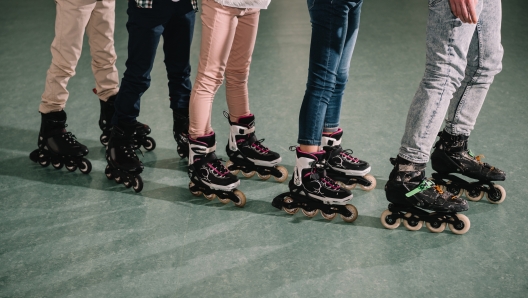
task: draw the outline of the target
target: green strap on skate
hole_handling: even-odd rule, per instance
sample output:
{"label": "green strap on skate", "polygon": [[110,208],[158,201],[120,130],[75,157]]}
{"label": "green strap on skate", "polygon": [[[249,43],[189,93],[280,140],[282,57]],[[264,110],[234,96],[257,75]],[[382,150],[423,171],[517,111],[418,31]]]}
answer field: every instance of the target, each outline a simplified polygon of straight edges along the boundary
{"label": "green strap on skate", "polygon": [[406,197],[410,197],[425,190],[430,188],[434,186],[436,184],[432,181],[428,180],[423,180],[416,188],[407,193],[406,192]]}
{"label": "green strap on skate", "polygon": [[475,157],[474,153],[470,150],[468,148],[468,151],[467,151],[470,156],[474,158],[475,158]]}

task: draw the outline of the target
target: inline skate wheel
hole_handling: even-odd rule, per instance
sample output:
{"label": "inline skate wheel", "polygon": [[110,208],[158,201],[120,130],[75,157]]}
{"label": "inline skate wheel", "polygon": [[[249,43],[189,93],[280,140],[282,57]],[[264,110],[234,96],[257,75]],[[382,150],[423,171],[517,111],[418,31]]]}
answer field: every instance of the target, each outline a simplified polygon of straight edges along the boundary
{"label": "inline skate wheel", "polygon": [[[289,209],[285,207],[282,207],[282,208],[287,214],[291,214],[292,215],[297,213],[299,209],[300,208],[295,208]],[[292,198],[287,196],[283,200],[283,202],[289,204],[289,203],[293,203],[295,201]]]}
{"label": "inline skate wheel", "polygon": [[288,171],[285,167],[281,166],[277,166],[276,169],[280,171],[282,175],[281,177],[274,177],[275,180],[280,183],[284,182],[288,177]]}
{"label": "inline skate wheel", "polygon": [[345,206],[351,214],[350,216],[345,216],[342,214],[340,215],[343,221],[347,222],[348,223],[354,222],[357,218],[358,217],[358,213],[357,208],[353,205],[349,204],[345,205]]}
{"label": "inline skate wheel", "polygon": [[490,190],[487,194],[487,200],[491,203],[495,204],[499,204],[503,202],[505,200],[506,196],[506,193],[505,188],[499,185],[494,185],[494,189],[495,191]]}
{"label": "inline skate wheel", "polygon": [[[471,188],[471,187],[467,190],[466,190],[465,194],[468,199],[472,201],[478,201],[482,199],[484,195],[484,191],[482,191],[478,188]],[[478,183],[472,183],[469,185],[475,185]]]}
{"label": "inline skate wheel", "polygon": [[50,161],[49,160],[44,158],[44,155],[40,154],[42,155],[39,155],[39,163],[42,167],[46,167],[50,165]]}
{"label": "inline skate wheel", "polygon": [[203,194],[206,199],[210,201],[214,199],[215,197],[216,199],[216,195],[214,193],[208,194],[210,195],[203,193],[205,194]]}
{"label": "inline skate wheel", "polygon": [[117,184],[123,183],[122,182],[122,180],[120,176],[115,176],[114,179]]}
{"label": "inline skate wheel", "polygon": [[59,169],[63,168],[64,164],[60,162],[56,162],[58,163],[52,163],[52,165],[55,169]]}
{"label": "inline skate wheel", "polygon": [[133,186],[133,183],[130,181],[124,181],[123,184],[126,188],[129,188]]}
{"label": "inline skate wheel", "polygon": [[403,223],[404,225],[407,229],[412,231],[416,231],[422,228],[423,224],[424,223],[415,217],[410,213],[406,213],[404,216],[404,220]]}
{"label": "inline skate wheel", "polygon": [[105,169],[105,174],[108,180],[112,180],[113,178],[112,172],[109,165],[107,165]]}
{"label": "inline skate wheel", "polygon": [[255,175],[255,171],[247,172],[247,173],[243,171],[242,170],[242,175],[247,178],[250,178],[254,176]]}
{"label": "inline skate wheel", "polygon": [[141,176],[137,175],[139,176],[134,177],[133,184],[133,190],[137,193],[141,192],[141,191],[143,188],[143,182]]}
{"label": "inline skate wheel", "polygon": [[[226,163],[226,168],[230,169],[228,168],[231,166],[235,164],[230,160],[229,159]],[[237,169],[230,171],[232,174],[236,176],[241,171],[238,169]]]}
{"label": "inline skate wheel", "polygon": [[357,185],[357,183],[351,184],[346,184],[340,181],[337,181],[337,184],[341,187],[348,190],[354,190]]}
{"label": "inline skate wheel", "polygon": [[[447,224],[445,222],[441,222],[439,219],[439,221],[427,222],[425,222],[426,228],[431,232],[436,233],[440,233],[444,231],[446,227]],[[435,213],[432,213],[431,216],[435,215]]]}
{"label": "inline skate wheel", "polygon": [[272,176],[269,174],[265,175],[261,175],[261,174],[257,172],[257,175],[260,179],[265,181],[267,180]]}
{"label": "inline skate wheel", "polygon": [[304,209],[301,209],[303,214],[308,217],[311,218],[315,217],[317,214],[319,210],[317,209],[312,210],[308,211]]}
{"label": "inline skate wheel", "polygon": [[106,147],[108,145],[109,139],[107,135],[103,134],[101,134],[100,139],[101,144]]}
{"label": "inline skate wheel", "polygon": [[337,213],[334,213],[328,214],[322,211],[321,210],[321,214],[324,219],[325,217],[325,219],[330,221],[334,219],[337,215]]}
{"label": "inline skate wheel", "polygon": [[461,235],[466,233],[470,228],[470,222],[466,215],[460,214],[456,214],[456,215],[460,221],[458,224],[449,223],[449,228],[454,234]]}
{"label": "inline skate wheel", "polygon": [[376,180],[374,176],[370,174],[368,174],[363,177],[369,181],[372,184],[368,186],[362,185],[360,185],[360,188],[365,191],[369,191],[373,190],[376,186],[377,184]]}
{"label": "inline skate wheel", "polygon": [[381,217],[380,217],[382,225],[386,228],[389,229],[396,229],[400,224],[400,219],[392,216],[393,213],[389,210],[387,208],[384,212],[383,210]]}
{"label": "inline skate wheel", "polygon": [[464,192],[464,189],[452,185],[452,181],[448,181],[445,186],[442,186],[442,190],[449,192],[456,198],[457,198],[461,197]]}
{"label": "inline skate wheel", "polygon": [[143,146],[147,151],[151,151],[155,149],[156,147],[156,143],[154,139],[150,137],[147,137],[146,140],[145,144],[143,144]]}
{"label": "inline skate wheel", "polygon": [[84,158],[82,160],[81,167],[79,167],[79,170],[84,174],[88,174],[90,173],[92,169],[92,165],[90,161],[88,159]]}
{"label": "inline skate wheel", "polygon": [[241,191],[239,190],[235,190],[234,193],[238,198],[239,200],[239,202],[234,202],[235,206],[240,208],[245,206],[246,202],[246,198],[245,194]]}
{"label": "inline skate wheel", "polygon": [[189,182],[189,189],[192,195],[197,196],[198,196],[202,195],[202,191],[199,190],[193,191],[193,189],[195,186],[196,185],[192,182]]}
{"label": "inline skate wheel", "polygon": [[187,157],[187,156],[179,144],[177,147],[177,152],[180,158],[182,159]]}
{"label": "inline skate wheel", "polygon": [[66,163],[66,169],[70,172],[74,172],[77,168],[77,166],[72,162],[74,161],[70,161]]}

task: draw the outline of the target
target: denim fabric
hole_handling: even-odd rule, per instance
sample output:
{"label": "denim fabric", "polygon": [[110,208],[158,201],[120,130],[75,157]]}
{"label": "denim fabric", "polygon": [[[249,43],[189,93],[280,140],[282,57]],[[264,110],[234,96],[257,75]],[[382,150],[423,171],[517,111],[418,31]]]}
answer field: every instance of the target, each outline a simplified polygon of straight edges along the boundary
{"label": "denim fabric", "polygon": [[128,58],[126,62],[126,68],[115,104],[116,113],[113,118],[113,125],[119,121],[134,122],[140,111],[140,99],[144,92],[149,88],[151,79],[150,74],[161,35],[164,41],[163,48],[168,79],[169,95],[171,99],[170,105],[171,109],[188,108],[190,95],[192,88],[190,78],[191,67],[189,62],[190,56],[190,48],[192,40],[195,20],[195,14],[190,1],[155,0],[152,9],[138,8],[135,1],[129,1],[127,29],[129,33],[128,50]]}
{"label": "denim fabric", "polygon": [[490,85],[493,81],[495,75],[501,71],[503,52],[500,33],[501,23],[501,0],[479,0],[477,7],[478,20],[477,24],[464,24],[452,14],[448,0],[429,0],[429,13],[426,37],[427,52],[425,73],[409,109],[405,131],[401,144],[399,155],[408,160],[418,163],[426,163],[429,159],[430,151],[438,133],[441,128],[444,116],[446,116],[445,130],[450,134],[470,136]]}
{"label": "denim fabric", "polygon": [[312,26],[312,33],[310,50],[309,73],[304,99],[300,110],[298,143],[305,145],[320,145],[323,127],[333,128],[338,127],[343,94],[348,78],[350,63],[357,37],[359,27],[361,8],[363,1],[339,0],[307,0]]}

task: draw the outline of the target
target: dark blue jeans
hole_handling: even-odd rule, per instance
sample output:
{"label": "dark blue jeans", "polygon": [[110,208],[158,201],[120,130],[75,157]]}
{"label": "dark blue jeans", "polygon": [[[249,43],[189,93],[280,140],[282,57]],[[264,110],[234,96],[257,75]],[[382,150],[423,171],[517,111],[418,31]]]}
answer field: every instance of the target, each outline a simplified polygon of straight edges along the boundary
{"label": "dark blue jeans", "polygon": [[339,126],[339,122],[342,99],[348,78],[350,63],[358,32],[361,12],[362,0],[355,1],[349,0],[307,0],[312,26],[312,31],[310,51],[309,71],[305,94],[299,116],[299,128],[298,143],[305,145],[320,145],[323,127],[334,128]]}
{"label": "dark blue jeans", "polygon": [[154,0],[152,9],[136,7],[136,1],[130,0],[127,12],[129,17],[127,24],[127,29],[129,34],[128,49],[128,58],[126,62],[126,68],[115,103],[116,111],[113,118],[113,123],[117,125],[118,121],[135,122],[140,110],[140,99],[144,92],[149,88],[151,79],[150,74],[161,35],[164,41],[163,48],[168,79],[169,94],[171,101],[170,105],[171,109],[184,109],[188,108],[192,87],[190,79],[191,66],[189,62],[190,56],[190,48],[192,40],[195,20],[195,14],[190,1],[186,0],[175,2],[168,0]]}

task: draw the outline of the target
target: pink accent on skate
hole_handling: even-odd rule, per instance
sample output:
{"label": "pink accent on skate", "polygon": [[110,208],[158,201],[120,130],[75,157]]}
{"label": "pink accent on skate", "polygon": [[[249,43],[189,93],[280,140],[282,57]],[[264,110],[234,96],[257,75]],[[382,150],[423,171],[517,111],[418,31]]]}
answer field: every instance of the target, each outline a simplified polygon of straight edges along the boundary
{"label": "pink accent on skate", "polygon": [[264,153],[264,154],[269,152],[269,149],[263,146],[258,142],[253,142],[255,143],[251,144],[252,147],[257,149],[259,152]]}
{"label": "pink accent on skate", "polygon": [[322,155],[323,155],[327,152],[323,150],[316,152],[306,152],[301,150],[300,147],[296,147],[296,151],[298,152],[312,156],[315,160],[319,160],[319,158],[315,155],[313,154]]}
{"label": "pink accent on skate", "polygon": [[348,160],[354,163],[359,163],[359,159],[354,157],[351,155],[343,151],[339,154],[341,155],[347,159]]}
{"label": "pink accent on skate", "polygon": [[332,136],[334,135],[342,132],[342,129],[340,128],[337,129],[339,130],[332,132],[323,132],[323,135],[328,136]]}
{"label": "pink accent on skate", "polygon": [[223,176],[228,175],[226,174],[230,172],[224,167],[224,171],[221,171],[219,170],[210,163],[206,164],[218,174],[218,175]]}

